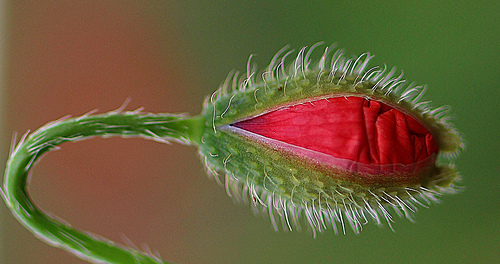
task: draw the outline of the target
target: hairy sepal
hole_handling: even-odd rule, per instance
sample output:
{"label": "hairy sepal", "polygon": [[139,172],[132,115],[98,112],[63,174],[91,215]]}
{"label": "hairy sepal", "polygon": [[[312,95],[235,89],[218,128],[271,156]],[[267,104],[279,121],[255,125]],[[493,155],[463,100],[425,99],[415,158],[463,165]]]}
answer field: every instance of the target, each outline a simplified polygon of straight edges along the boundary
{"label": "hairy sepal", "polygon": [[[306,218],[313,230],[321,230],[322,215],[330,215],[332,220],[330,224],[334,226],[336,221],[344,224],[343,213],[355,232],[359,231],[365,214],[371,216],[376,223],[380,224],[379,214],[383,216],[389,224],[393,219],[386,209],[393,208],[399,216],[403,214],[410,220],[416,204],[427,204],[443,193],[454,193],[458,188],[454,184],[461,178],[451,162],[440,162],[444,157],[453,158],[464,148],[462,137],[448,121],[448,107],[431,109],[428,102],[419,102],[427,87],[413,85],[405,86],[401,76],[394,77],[394,70],[387,71],[378,67],[366,69],[371,56],[364,54],[356,59],[347,60],[337,51],[330,59],[328,48],[317,64],[310,64],[303,48],[288,70],[283,70],[284,55],[280,60],[275,57],[259,81],[254,81],[255,72],[250,72],[238,80],[238,75],[231,73],[225,83],[205,101],[203,114],[206,120],[206,127],[199,153],[204,157],[208,170],[214,173],[217,169],[229,175],[225,180],[244,190],[238,191],[267,207],[273,207],[281,216],[303,210],[307,214]],[[255,140],[230,125],[285,107],[340,96],[357,96],[380,101],[414,118],[432,133],[439,148],[439,154],[432,162],[413,171],[391,174],[384,173],[368,175],[355,170],[346,170],[295,154],[291,151]]]}

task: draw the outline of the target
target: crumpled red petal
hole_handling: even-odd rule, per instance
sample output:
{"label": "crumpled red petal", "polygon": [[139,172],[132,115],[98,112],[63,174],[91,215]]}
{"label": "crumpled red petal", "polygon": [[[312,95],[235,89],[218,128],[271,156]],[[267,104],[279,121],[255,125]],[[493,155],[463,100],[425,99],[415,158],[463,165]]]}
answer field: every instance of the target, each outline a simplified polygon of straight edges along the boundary
{"label": "crumpled red petal", "polygon": [[438,147],[430,131],[414,118],[403,112],[382,102],[355,96],[342,96],[312,101],[283,108],[246,120],[231,125],[262,136],[326,154],[335,157],[365,164],[374,164],[378,165],[395,164],[409,165],[422,161],[438,152]]}

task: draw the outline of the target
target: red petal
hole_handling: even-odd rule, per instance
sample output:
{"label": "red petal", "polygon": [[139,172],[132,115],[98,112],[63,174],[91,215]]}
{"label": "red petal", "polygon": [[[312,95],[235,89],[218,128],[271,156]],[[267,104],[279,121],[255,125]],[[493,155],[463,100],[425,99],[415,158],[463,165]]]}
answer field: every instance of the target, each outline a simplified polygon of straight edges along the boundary
{"label": "red petal", "polygon": [[279,109],[232,125],[262,136],[300,147],[330,155],[337,158],[353,161],[357,163],[382,165],[391,164],[409,165],[422,161],[438,152],[438,147],[430,131],[412,117],[382,102],[361,97],[349,96],[351,97],[336,97],[309,102]]}

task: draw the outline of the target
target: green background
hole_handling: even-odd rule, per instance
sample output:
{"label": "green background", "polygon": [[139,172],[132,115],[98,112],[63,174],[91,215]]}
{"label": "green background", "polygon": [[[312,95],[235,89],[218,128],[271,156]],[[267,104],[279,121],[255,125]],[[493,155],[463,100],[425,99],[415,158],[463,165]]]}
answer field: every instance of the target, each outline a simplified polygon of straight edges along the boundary
{"label": "green background", "polygon": [[[500,259],[500,166],[495,157],[499,152],[500,52],[498,46],[500,42],[499,20],[500,9],[497,1],[453,1],[193,1],[159,2],[141,1],[137,11],[151,18],[156,31],[167,39],[167,30],[173,23],[176,28],[176,41],[180,44],[175,56],[187,84],[177,95],[182,106],[175,109],[167,105],[161,111],[198,113],[205,95],[213,92],[231,69],[245,70],[247,59],[250,54],[256,54],[253,60],[263,69],[278,49],[288,44],[295,49],[321,41],[328,44],[335,43],[349,55],[358,55],[366,51],[375,55],[372,65],[385,64],[403,69],[407,80],[429,85],[425,98],[433,101],[435,106],[452,105],[455,126],[465,135],[467,147],[455,163],[463,175],[464,193],[443,197],[441,204],[434,204],[429,209],[421,208],[416,215],[416,224],[397,218],[393,233],[387,226],[380,228],[374,225],[367,225],[359,236],[349,232],[345,235],[335,235],[329,231],[313,239],[309,232],[274,232],[269,220],[253,216],[248,205],[234,205],[223,189],[203,175],[203,168],[196,159],[193,147],[163,146],[179,157],[193,156],[180,163],[179,177],[185,177],[178,184],[186,187],[184,194],[178,198],[190,206],[183,209],[189,216],[182,225],[182,232],[175,236],[161,238],[175,245],[175,250],[163,250],[161,246],[153,244],[148,245],[159,250],[165,260],[181,263],[494,263]],[[66,263],[84,263],[62,251],[42,245],[41,249],[54,255],[45,261],[37,262],[35,253],[26,261],[11,251],[31,252],[31,248],[43,243],[34,238],[21,244],[15,241],[17,236],[11,233],[2,237],[3,263],[51,263],[59,259],[65,259]],[[25,233],[7,212],[6,207],[2,205],[2,233],[8,233],[7,229],[16,228]],[[177,203],[176,199],[156,201],[165,197],[153,194],[148,202]],[[155,219],[164,222],[167,229],[169,217]],[[162,39],[158,39],[158,49],[162,51]],[[182,167],[193,168],[182,174]],[[11,139],[9,134],[3,136],[3,141]],[[33,129],[39,124],[27,125]],[[132,239],[139,245],[143,241]]]}

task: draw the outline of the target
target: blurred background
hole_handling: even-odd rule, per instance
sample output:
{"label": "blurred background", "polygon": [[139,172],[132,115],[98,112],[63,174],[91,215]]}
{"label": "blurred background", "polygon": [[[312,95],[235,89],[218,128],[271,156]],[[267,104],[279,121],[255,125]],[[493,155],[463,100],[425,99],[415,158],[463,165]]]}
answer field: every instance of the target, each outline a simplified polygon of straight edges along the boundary
{"label": "blurred background", "polygon": [[[425,99],[431,99],[436,106],[447,104],[452,106],[456,125],[467,138],[467,150],[460,155],[457,165],[464,176],[465,191],[457,195],[443,197],[443,203],[420,209],[413,224],[404,219],[397,219],[394,233],[388,227],[366,226],[361,234],[335,235],[328,231],[314,239],[309,232],[275,232],[268,219],[253,216],[248,205],[236,205],[215,182],[207,178],[195,148],[176,144],[166,145],[141,139],[99,138],[63,145],[62,149],[45,156],[32,172],[30,192],[35,202],[42,208],[78,227],[122,243],[128,238],[139,247],[147,246],[161,255],[165,261],[180,263],[491,263],[500,260],[500,166],[496,157],[500,147],[499,127],[500,9],[497,1],[305,1],[1,1],[0,75],[1,140],[0,163],[5,165],[13,132],[21,134],[66,115],[78,116],[97,108],[101,113],[118,108],[127,98],[131,100],[126,110],[144,107],[146,111],[199,114],[205,96],[213,92],[232,69],[245,71],[248,55],[255,54],[254,61],[263,69],[277,50],[288,44],[295,49],[321,41],[338,44],[350,56],[369,51],[376,56],[372,64],[385,64],[403,69],[407,80],[430,85]],[[17,222],[2,202],[0,206],[0,263],[51,264],[86,263],[59,249],[51,247],[37,239]]]}

